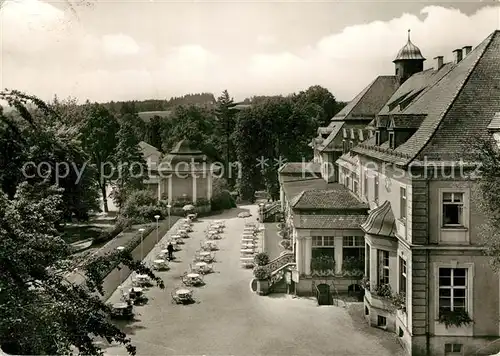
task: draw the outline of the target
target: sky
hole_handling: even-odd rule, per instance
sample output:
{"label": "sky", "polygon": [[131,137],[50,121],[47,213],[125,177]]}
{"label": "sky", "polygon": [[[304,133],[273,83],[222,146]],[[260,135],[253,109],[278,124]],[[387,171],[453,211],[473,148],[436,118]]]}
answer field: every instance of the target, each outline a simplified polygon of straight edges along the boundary
{"label": "sky", "polygon": [[500,1],[450,2],[442,3],[398,1],[330,1],[326,2],[258,1],[249,2],[221,1],[109,0],[105,1],[67,0],[48,2],[37,0],[0,0],[0,87],[21,90],[45,99],[73,97],[82,102],[88,99],[93,101],[161,99],[195,92],[211,92],[217,95],[225,89],[238,101],[253,95],[287,94],[307,89],[310,85],[322,85],[331,91],[338,100],[349,101],[377,76],[394,74],[393,58],[406,42],[409,28],[412,42],[420,48],[426,60],[425,68],[434,67],[434,56],[443,55],[446,61],[452,60],[452,50],[468,45],[476,46],[493,31],[500,28]]}

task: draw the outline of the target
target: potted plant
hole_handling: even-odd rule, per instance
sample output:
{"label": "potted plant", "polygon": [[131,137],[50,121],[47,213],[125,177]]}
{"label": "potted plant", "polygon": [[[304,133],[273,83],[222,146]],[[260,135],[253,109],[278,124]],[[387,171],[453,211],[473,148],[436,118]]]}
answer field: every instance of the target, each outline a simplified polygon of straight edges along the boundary
{"label": "potted plant", "polygon": [[445,324],[446,329],[451,326],[458,327],[469,325],[472,321],[472,320],[465,309],[457,309],[451,310],[448,308],[440,308],[439,313],[439,317],[438,322]]}
{"label": "potted plant", "polygon": [[342,266],[343,272],[345,276],[349,276],[361,278],[363,276],[365,265],[363,260],[359,258],[352,256],[351,256],[344,258]]}
{"label": "potted plant", "polygon": [[333,257],[324,255],[318,257],[312,258],[311,263],[311,270],[315,272],[317,274],[321,276],[324,275],[334,274],[335,266],[335,262]]}
{"label": "potted plant", "polygon": [[392,303],[397,310],[402,310],[400,311],[406,312],[406,296],[404,292],[400,292],[402,293],[395,293],[392,297]]}
{"label": "potted plant", "polygon": [[253,271],[254,277],[256,278],[257,282],[257,293],[260,295],[266,295],[268,292],[269,286],[269,282],[270,274],[267,268],[263,266],[256,266]]}
{"label": "potted plant", "polygon": [[377,296],[381,298],[388,299],[392,298],[392,290],[389,284],[380,284],[382,285],[377,285],[374,292]]}
{"label": "potted plant", "polygon": [[255,255],[254,260],[256,266],[264,266],[268,264],[270,259],[268,254],[264,252],[262,252]]}

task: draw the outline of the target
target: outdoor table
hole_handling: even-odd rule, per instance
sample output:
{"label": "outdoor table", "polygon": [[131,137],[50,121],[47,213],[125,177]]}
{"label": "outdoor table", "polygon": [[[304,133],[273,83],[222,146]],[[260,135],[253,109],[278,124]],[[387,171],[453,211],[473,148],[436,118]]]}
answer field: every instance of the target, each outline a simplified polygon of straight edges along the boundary
{"label": "outdoor table", "polygon": [[190,273],[186,275],[188,276],[187,277],[191,279],[196,279],[200,277],[201,276],[197,273]]}
{"label": "outdoor table", "polygon": [[138,274],[137,276],[136,274],[136,278],[139,280],[148,280],[149,278],[149,276],[147,275]]}
{"label": "outdoor table", "polygon": [[180,229],[179,228],[178,233],[185,233],[188,232],[184,229]]}
{"label": "outdoor table", "polygon": [[252,243],[256,240],[255,239],[251,238],[242,238],[242,242]]}
{"label": "outdoor table", "polygon": [[133,287],[128,291],[131,292],[137,293],[141,293],[143,292],[143,288],[139,287]]}
{"label": "outdoor table", "polygon": [[187,296],[191,294],[191,291],[187,289],[180,289],[176,291],[176,294],[179,296],[183,296],[183,297]]}
{"label": "outdoor table", "polygon": [[253,243],[242,243],[242,246],[253,247],[256,245]]}
{"label": "outdoor table", "polygon": [[218,234],[218,231],[216,230],[209,230],[208,233],[211,234]]}
{"label": "outdoor table", "polygon": [[127,309],[129,306],[129,304],[124,302],[119,302],[112,305],[113,310],[114,309],[119,310]]}
{"label": "outdoor table", "polygon": [[152,262],[155,264],[160,265],[165,264],[166,261],[163,259],[157,259]]}
{"label": "outdoor table", "polygon": [[198,254],[201,256],[207,256],[211,255],[211,253],[207,251],[203,251]]}
{"label": "outdoor table", "polygon": [[196,267],[203,268],[207,266],[207,263],[205,262],[197,262],[195,265]]}
{"label": "outdoor table", "polygon": [[168,250],[166,249],[164,249],[160,251],[160,254],[163,255],[167,255],[168,254]]}
{"label": "outdoor table", "polygon": [[249,254],[254,253],[254,249],[250,249],[246,248],[248,249],[242,249],[241,252],[247,254]]}
{"label": "outdoor table", "polygon": [[176,234],[177,235],[172,235],[171,238],[174,239],[181,238],[181,236]]}

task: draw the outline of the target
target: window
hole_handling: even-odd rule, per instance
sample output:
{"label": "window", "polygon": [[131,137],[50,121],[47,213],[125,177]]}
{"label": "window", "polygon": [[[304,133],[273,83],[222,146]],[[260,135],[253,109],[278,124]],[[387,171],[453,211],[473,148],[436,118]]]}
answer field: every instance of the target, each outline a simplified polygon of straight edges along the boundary
{"label": "window", "polygon": [[349,150],[352,150],[354,146],[354,142],[351,140],[349,143]]}
{"label": "window", "polygon": [[350,177],[347,175],[346,174],[345,181],[345,185],[349,190],[353,189],[351,187],[350,181]]}
{"label": "window", "polygon": [[353,191],[357,196],[359,193],[359,186],[358,181],[353,181]]}
{"label": "window", "polygon": [[386,327],[387,321],[386,317],[382,316],[379,315],[377,318],[377,326],[380,327]]}
{"label": "window", "polygon": [[375,142],[376,140],[375,144],[377,145],[380,145],[380,131],[377,130],[375,133]]}
{"label": "window", "polygon": [[464,202],[463,199],[463,193],[456,193],[444,192],[442,198],[442,208],[443,226],[464,226],[463,215]]}
{"label": "window", "polygon": [[394,132],[389,132],[389,147],[390,149],[394,149],[395,147],[394,136]]}
{"label": "window", "polygon": [[402,220],[406,220],[407,214],[407,205],[406,188],[402,187],[400,187],[400,219]]}
{"label": "window", "polygon": [[400,256],[399,261],[400,270],[399,289],[399,293],[402,294],[404,293],[405,297],[405,302],[404,304],[406,308],[407,302],[407,298],[406,294],[407,290],[407,268],[406,261],[402,258]]}
{"label": "window", "polygon": [[366,264],[365,262],[366,269],[365,267],[366,277],[369,281],[370,279],[371,274],[370,271],[370,262],[371,260],[370,255],[370,251],[371,249],[369,244],[365,244],[365,254]]}
{"label": "window", "polygon": [[367,200],[368,198],[369,187],[368,182],[368,170],[365,170],[364,173],[364,184],[363,182],[364,188],[364,195]]}
{"label": "window", "polygon": [[446,344],[445,345],[445,356],[458,355],[462,355],[462,344],[454,344],[448,343]]}
{"label": "window", "polygon": [[455,310],[460,309],[467,309],[467,268],[439,268],[439,309]]}
{"label": "window", "polygon": [[315,258],[323,256],[328,256],[333,258],[335,257],[334,248],[335,236],[312,236],[312,258]]}
{"label": "window", "polygon": [[364,257],[365,243],[363,236],[343,236],[343,258],[344,260],[349,257],[352,257],[364,261]]}
{"label": "window", "polygon": [[378,282],[380,286],[382,285],[389,284],[389,251],[379,250],[378,253],[378,263],[379,267],[378,269],[379,271]]}
{"label": "window", "polygon": [[343,149],[343,153],[347,153],[348,151],[347,141],[345,140],[342,141]]}
{"label": "window", "polygon": [[335,237],[333,236],[312,236],[312,247],[333,247],[335,243]]}
{"label": "window", "polygon": [[379,177],[377,174],[374,178],[374,201],[378,203],[379,197]]}

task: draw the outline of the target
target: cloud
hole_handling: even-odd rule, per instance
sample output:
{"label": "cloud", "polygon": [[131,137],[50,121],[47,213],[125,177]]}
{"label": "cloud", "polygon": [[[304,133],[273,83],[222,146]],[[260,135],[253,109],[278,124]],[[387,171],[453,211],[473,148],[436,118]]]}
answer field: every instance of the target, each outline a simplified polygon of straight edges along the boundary
{"label": "cloud", "polygon": [[[398,51],[406,42],[407,30],[411,29],[411,41],[417,45],[428,60],[425,62],[427,67],[433,67],[432,58],[438,55],[444,55],[445,59],[451,60],[453,49],[469,45],[475,46],[494,30],[498,28],[500,19],[500,7],[485,7],[469,17],[455,9],[432,6],[422,8],[423,20],[414,15],[406,14],[386,22],[379,21],[346,27],[342,32],[324,37],[315,44],[296,53],[286,52],[268,55],[256,54],[250,60],[250,70],[255,86],[259,81],[272,79],[277,83],[287,82],[297,84],[300,89],[316,83],[326,86],[340,99],[349,100],[378,75],[394,73],[393,60]],[[267,91],[271,93],[274,88],[270,87]]]}
{"label": "cloud", "polygon": [[315,42],[301,48],[287,47],[287,40],[293,39],[294,33],[290,31],[290,38],[281,35],[278,43],[275,33],[267,33],[252,37],[255,41],[246,45],[245,50],[231,50],[231,43],[219,48],[192,39],[207,39],[199,34],[196,38],[189,35],[189,29],[172,39],[156,27],[144,26],[146,32],[137,37],[124,26],[105,26],[110,19],[106,16],[91,18],[103,28],[114,28],[112,32],[104,32],[82,20],[78,20],[73,12],[63,10],[38,0],[6,0],[0,10],[3,31],[0,35],[2,42],[2,71],[0,86],[27,91],[46,99],[56,94],[61,97],[69,96],[100,101],[164,97],[203,91],[219,92],[226,88],[239,99],[249,95],[289,93],[317,84],[325,86],[340,100],[349,100],[378,75],[392,74],[394,70],[392,61],[397,52],[406,43],[407,29],[411,28],[412,41],[422,50],[427,66],[432,66],[432,58],[440,54],[450,61],[453,49],[468,45],[475,46],[499,26],[500,7],[486,7],[469,16],[455,9],[433,6],[423,7],[420,18],[412,14],[404,14],[389,21],[380,21],[350,26],[337,33],[327,34]]}

